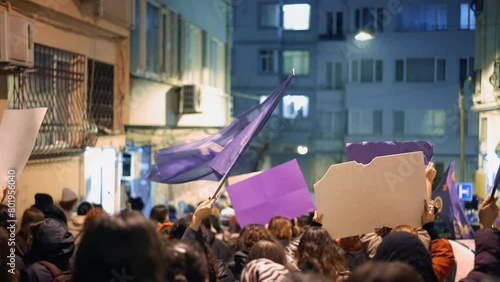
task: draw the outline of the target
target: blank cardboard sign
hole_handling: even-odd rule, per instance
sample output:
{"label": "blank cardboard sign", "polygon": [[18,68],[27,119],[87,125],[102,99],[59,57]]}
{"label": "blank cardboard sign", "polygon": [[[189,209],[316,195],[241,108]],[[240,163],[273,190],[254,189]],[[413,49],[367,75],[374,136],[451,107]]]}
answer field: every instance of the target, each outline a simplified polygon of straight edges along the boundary
{"label": "blank cardboard sign", "polygon": [[323,225],[333,238],[342,238],[372,232],[375,228],[388,227],[405,224],[415,227],[421,226],[421,215],[426,197],[425,174],[423,163],[424,157],[422,152],[409,153],[378,157],[367,165],[360,164],[354,161],[340,164],[332,165],[322,179],[317,182],[314,186],[317,202],[318,211],[324,214]]}

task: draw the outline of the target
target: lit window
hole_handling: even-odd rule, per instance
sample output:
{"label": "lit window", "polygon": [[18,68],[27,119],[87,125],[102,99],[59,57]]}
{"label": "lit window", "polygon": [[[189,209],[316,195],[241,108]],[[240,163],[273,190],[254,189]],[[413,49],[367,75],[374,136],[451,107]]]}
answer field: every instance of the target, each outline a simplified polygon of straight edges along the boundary
{"label": "lit window", "polygon": [[474,13],[467,3],[464,3],[460,4],[460,29],[465,30],[475,30],[476,26]]}
{"label": "lit window", "polygon": [[284,62],[283,70],[283,74],[287,74],[293,69],[295,69],[295,75],[308,75],[310,70],[310,55],[309,51],[300,51],[283,51],[283,64]]}
{"label": "lit window", "polygon": [[283,6],[283,28],[286,30],[309,30],[310,26],[310,8],[311,8],[309,4],[287,4]]}
{"label": "lit window", "polygon": [[299,95],[288,95],[283,97],[283,117],[288,119],[303,118],[308,117],[308,113],[309,99],[307,96]]}
{"label": "lit window", "polygon": [[364,30],[372,32],[383,32],[384,14],[382,8],[368,7],[370,8],[362,8],[354,10],[354,28],[356,31],[360,30]]}
{"label": "lit window", "polygon": [[447,4],[420,3],[416,4],[406,5],[397,15],[397,30],[402,31],[424,31],[447,30]]}

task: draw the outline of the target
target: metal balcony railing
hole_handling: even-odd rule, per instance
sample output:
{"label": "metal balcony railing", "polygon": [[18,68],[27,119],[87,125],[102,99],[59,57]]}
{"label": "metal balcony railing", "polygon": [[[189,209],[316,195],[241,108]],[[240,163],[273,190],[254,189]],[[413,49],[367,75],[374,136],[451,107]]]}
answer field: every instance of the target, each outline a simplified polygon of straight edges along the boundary
{"label": "metal balcony railing", "polygon": [[36,44],[35,49],[35,67],[33,72],[15,74],[11,94],[9,98],[9,109],[21,109],[41,107],[48,108],[37,137],[30,159],[50,158],[81,153],[85,147],[95,145],[97,132],[97,127],[89,117],[87,103],[87,95],[85,85],[85,56],[58,49]]}

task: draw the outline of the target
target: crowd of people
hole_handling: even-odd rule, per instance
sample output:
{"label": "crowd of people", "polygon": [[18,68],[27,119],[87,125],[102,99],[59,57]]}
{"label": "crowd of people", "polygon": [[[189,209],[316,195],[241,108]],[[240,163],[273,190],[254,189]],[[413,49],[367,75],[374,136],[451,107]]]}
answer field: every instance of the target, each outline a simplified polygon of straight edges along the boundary
{"label": "crowd of people", "polygon": [[[276,215],[266,225],[250,224],[240,228],[234,210],[215,198],[201,202],[195,210],[176,219],[166,205],[153,206],[148,219],[141,211],[125,210],[117,215],[109,215],[99,206],[84,202],[78,203],[78,196],[71,189],[64,189],[60,203],[56,205],[49,194],[36,194],[34,205],[24,211],[15,239],[15,272],[9,271],[9,254],[14,244],[9,244],[8,206],[0,205],[0,281],[35,281],[39,282],[54,281],[94,282],[143,281],[159,282],[168,281],[180,282],[187,281],[199,282],[232,281],[250,282],[279,281],[369,281],[402,281],[417,282],[454,281],[454,271],[457,265],[449,240],[440,237],[434,227],[435,209],[423,199],[422,226],[401,225],[392,227],[381,227],[372,233],[346,238],[332,238],[326,229],[322,228],[323,216],[320,210],[294,219]],[[479,208],[480,228],[475,236],[476,251],[474,268],[462,281],[500,281],[500,232],[492,226],[499,214],[495,198],[486,198]]]}

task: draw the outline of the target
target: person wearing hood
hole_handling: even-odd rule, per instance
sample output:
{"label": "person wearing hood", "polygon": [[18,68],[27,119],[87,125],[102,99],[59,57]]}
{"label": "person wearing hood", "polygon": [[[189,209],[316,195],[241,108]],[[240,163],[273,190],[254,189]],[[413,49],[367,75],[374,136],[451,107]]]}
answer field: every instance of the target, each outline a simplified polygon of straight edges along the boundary
{"label": "person wearing hood", "polygon": [[57,267],[60,271],[64,272],[70,270],[70,261],[75,249],[74,238],[61,221],[51,218],[46,218],[45,220],[33,225],[31,229],[33,238],[32,246],[25,258],[25,267],[21,274],[21,282],[49,282],[53,281],[53,275],[47,264]]}

